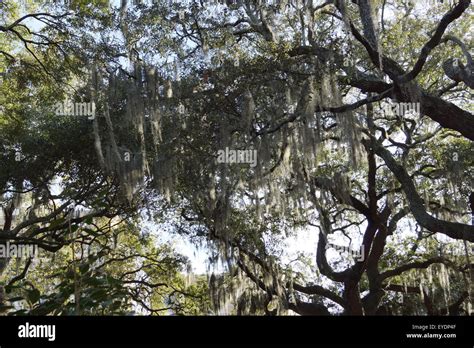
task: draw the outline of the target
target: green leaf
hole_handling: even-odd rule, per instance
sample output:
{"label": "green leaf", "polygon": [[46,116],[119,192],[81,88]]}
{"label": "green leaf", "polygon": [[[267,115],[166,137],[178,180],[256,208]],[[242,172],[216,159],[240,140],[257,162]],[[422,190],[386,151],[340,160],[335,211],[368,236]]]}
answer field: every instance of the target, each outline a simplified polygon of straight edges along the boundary
{"label": "green leaf", "polygon": [[90,268],[90,265],[87,263],[83,263],[85,264],[81,264],[79,267],[80,272],[83,274],[87,273]]}
{"label": "green leaf", "polygon": [[50,224],[49,228],[51,229],[56,227],[64,223],[65,222],[65,218],[61,218],[57,219],[50,223]]}
{"label": "green leaf", "polygon": [[29,290],[27,294],[28,298],[28,299],[31,303],[35,303],[39,301],[41,295],[39,291],[40,290],[34,289],[33,290]]}
{"label": "green leaf", "polygon": [[11,302],[15,302],[24,300],[24,297],[18,296],[19,297],[15,297],[7,299],[7,301]]}

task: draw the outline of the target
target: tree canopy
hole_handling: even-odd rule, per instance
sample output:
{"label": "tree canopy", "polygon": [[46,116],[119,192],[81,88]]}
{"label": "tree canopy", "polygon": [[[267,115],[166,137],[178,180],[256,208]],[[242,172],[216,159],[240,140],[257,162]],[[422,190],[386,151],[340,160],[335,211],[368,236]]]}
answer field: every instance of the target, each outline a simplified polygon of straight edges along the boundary
{"label": "tree canopy", "polygon": [[[0,308],[4,314],[97,315],[175,314],[180,315],[236,314],[241,315],[472,315],[472,243],[474,239],[474,123],[471,1],[358,0],[298,1],[126,1],[78,0],[50,2],[28,0],[0,2],[0,245],[37,245],[42,257],[18,258],[0,255]],[[198,246],[210,258],[206,274],[193,274],[191,260],[158,238],[165,234]]]}

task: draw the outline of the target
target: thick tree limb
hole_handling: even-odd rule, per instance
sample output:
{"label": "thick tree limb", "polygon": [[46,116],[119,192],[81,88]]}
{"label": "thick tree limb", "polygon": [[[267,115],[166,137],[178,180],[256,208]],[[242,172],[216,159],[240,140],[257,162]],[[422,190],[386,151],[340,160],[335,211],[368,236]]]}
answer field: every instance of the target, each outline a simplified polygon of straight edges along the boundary
{"label": "thick tree limb", "polygon": [[422,70],[425,63],[431,51],[442,42],[442,37],[448,26],[451,23],[460,17],[465,11],[469,6],[472,0],[460,0],[458,4],[451,10],[445,14],[439,23],[437,28],[434,34],[431,38],[423,47],[420,55],[412,70],[409,72],[399,77],[397,80],[398,83],[405,83],[410,81],[417,77]]}
{"label": "thick tree limb", "polygon": [[437,263],[441,263],[445,264],[451,262],[443,257],[437,257],[422,261],[418,261],[412,262],[390,270],[384,272],[380,274],[380,282],[388,278],[399,275],[409,270],[416,269],[425,269],[431,265]]}
{"label": "thick tree limb", "polygon": [[383,159],[388,167],[400,183],[408,201],[411,212],[418,223],[430,231],[444,234],[454,239],[466,240],[474,243],[474,226],[455,222],[451,222],[438,219],[428,214],[424,205],[424,202],[419,195],[411,178],[403,166],[399,165],[393,157],[391,153],[380,144],[374,142],[374,152]]}
{"label": "thick tree limb", "polygon": [[[417,84],[413,82],[409,86],[405,84],[413,79],[407,77],[400,80],[406,73],[396,62],[380,53],[369,42],[357,29],[354,24],[350,23],[351,31],[354,36],[365,48],[373,64],[378,67],[382,61],[382,69],[392,80],[396,85],[400,93],[395,93],[390,97],[400,102],[420,102],[421,106],[421,113],[426,115],[443,127],[455,130],[459,132],[469,139],[474,141],[474,115],[438,97],[430,95],[426,92]],[[459,11],[464,12],[465,8],[470,5],[470,0],[461,0],[461,2],[456,6],[457,10],[450,11],[447,16],[450,18],[454,16],[453,20],[460,16]],[[368,85],[367,80],[363,87],[368,91],[381,92],[380,87],[380,83]],[[418,63],[420,70],[423,66],[426,58]],[[436,37],[428,47],[441,40]],[[428,48],[424,51],[428,53],[432,50]],[[441,26],[440,32],[445,33]],[[454,13],[450,17],[449,13]],[[414,91],[416,95],[412,95]]]}
{"label": "thick tree limb", "polygon": [[309,295],[319,295],[329,299],[345,308],[346,303],[343,298],[331,291],[321,286],[317,285],[303,286],[299,284],[295,283],[293,285],[294,290],[297,291],[302,292]]}

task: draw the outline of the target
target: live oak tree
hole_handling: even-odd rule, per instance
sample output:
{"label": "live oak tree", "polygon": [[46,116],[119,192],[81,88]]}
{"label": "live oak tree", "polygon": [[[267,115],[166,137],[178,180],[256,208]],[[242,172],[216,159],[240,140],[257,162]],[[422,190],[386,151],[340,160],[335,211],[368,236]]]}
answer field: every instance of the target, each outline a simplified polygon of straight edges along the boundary
{"label": "live oak tree", "polygon": [[[3,312],[11,314],[121,314],[137,312],[143,314],[194,314],[207,311],[206,283],[199,279],[189,283],[183,275],[189,266],[187,260],[167,246],[155,246],[152,238],[137,231],[137,210],[141,205],[122,200],[118,177],[103,175],[96,160],[90,123],[85,119],[54,115],[55,103],[74,93],[76,98],[88,98],[87,91],[81,88],[84,66],[76,65],[85,58],[72,38],[85,29],[81,15],[88,15],[76,8],[54,7],[51,14],[32,5],[25,9],[38,12],[22,14],[19,4],[2,3],[2,14],[7,23],[1,29],[5,43],[2,47],[2,79],[1,126],[2,130],[1,185],[1,243],[37,244],[42,252],[31,259],[18,259],[3,257],[0,261],[0,300]],[[89,24],[98,19],[88,14]],[[61,21],[65,18],[71,19],[67,26]],[[84,43],[90,42],[84,33]],[[45,25],[38,29],[38,21]]]}
{"label": "live oak tree", "polygon": [[[155,222],[172,228],[182,237],[205,245],[213,264],[225,263],[227,271],[208,275],[214,313],[281,314],[291,311],[302,315],[449,314],[471,314],[472,291],[472,256],[474,196],[472,192],[474,121],[469,90],[472,80],[470,0],[460,0],[453,4],[433,4],[425,8],[408,1],[324,1],[236,1],[229,5],[210,5],[203,1],[192,1],[187,5],[163,2],[131,4],[124,0],[96,16],[78,1],[66,26],[81,41],[82,51],[76,51],[77,66],[68,71],[65,82],[80,78],[75,96],[96,102],[98,112],[93,121],[79,120],[70,125],[79,137],[65,139],[54,115],[43,112],[38,117],[47,119],[38,135],[52,160],[28,161],[23,168],[12,160],[14,144],[26,138],[10,125],[11,141],[4,146],[8,169],[4,186],[20,187],[31,180],[23,175],[36,162],[48,176],[37,176],[38,187],[45,187],[45,179],[57,175],[71,187],[60,200],[84,201],[94,210],[93,219],[132,215],[144,207],[151,211]],[[67,232],[66,220],[53,223],[59,213],[16,226],[5,225],[1,233],[3,240],[44,237],[40,245],[56,252],[74,241],[51,242],[56,231]],[[307,229],[318,236],[313,256],[301,254],[289,262],[285,254],[285,241]],[[257,167],[217,162],[217,152],[226,148],[258,151]],[[12,115],[21,114],[27,123],[35,119],[35,112],[18,101],[2,112],[13,126]],[[363,253],[355,260],[332,249],[340,243]],[[50,202],[38,196],[38,208],[53,204],[53,194],[47,193]],[[419,105],[420,114],[401,111],[408,105]],[[50,105],[65,93],[49,93]],[[14,25],[1,26],[6,35]],[[201,312],[207,313],[206,305],[198,303]],[[40,60],[25,52],[32,62]],[[61,88],[52,82],[51,90]]]}

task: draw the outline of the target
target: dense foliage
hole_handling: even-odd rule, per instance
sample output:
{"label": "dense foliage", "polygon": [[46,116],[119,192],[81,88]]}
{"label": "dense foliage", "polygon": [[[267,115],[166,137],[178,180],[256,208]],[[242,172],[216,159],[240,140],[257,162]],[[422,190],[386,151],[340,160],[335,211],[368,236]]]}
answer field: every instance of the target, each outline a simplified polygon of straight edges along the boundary
{"label": "dense foliage", "polygon": [[[0,2],[0,191],[0,243],[35,244],[42,257],[25,258],[0,257],[0,303],[4,314],[99,315],[167,314],[190,315],[204,314],[399,315],[470,315],[472,311],[472,243],[474,239],[474,144],[472,29],[471,0],[458,0],[444,3],[397,0],[259,1],[110,1],[73,0],[64,2],[12,1]],[[162,233],[198,245],[209,257],[208,274],[192,274],[190,260],[157,238]],[[58,115],[58,103],[94,105],[93,114]]]}

